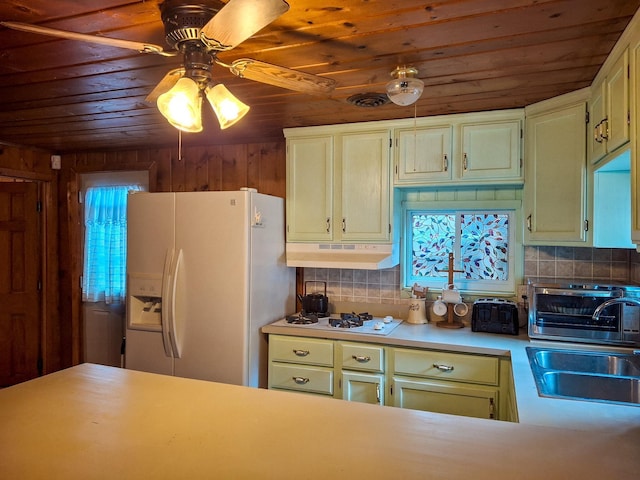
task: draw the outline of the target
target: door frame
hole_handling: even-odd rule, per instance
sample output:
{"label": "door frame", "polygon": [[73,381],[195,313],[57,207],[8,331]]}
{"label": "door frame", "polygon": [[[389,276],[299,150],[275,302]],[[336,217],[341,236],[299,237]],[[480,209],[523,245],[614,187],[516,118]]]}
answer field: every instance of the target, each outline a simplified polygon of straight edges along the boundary
{"label": "door frame", "polygon": [[40,267],[40,274],[42,285],[40,294],[41,298],[41,303],[39,315],[40,328],[40,346],[42,354],[42,373],[47,374],[62,368],[61,357],[61,318],[59,314],[58,249],[58,223],[56,203],[57,189],[56,174],[46,174],[12,169],[0,167],[0,176],[34,182],[38,187],[38,196],[41,203],[41,213],[39,229]]}

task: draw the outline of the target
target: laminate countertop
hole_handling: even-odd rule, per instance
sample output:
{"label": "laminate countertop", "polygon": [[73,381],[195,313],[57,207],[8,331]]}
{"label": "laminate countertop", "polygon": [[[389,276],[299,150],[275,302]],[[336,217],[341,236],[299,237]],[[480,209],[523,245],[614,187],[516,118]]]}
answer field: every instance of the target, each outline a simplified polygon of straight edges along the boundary
{"label": "laminate countertop", "polygon": [[613,435],[588,435],[582,431],[479,419],[363,404],[292,393],[258,389],[152,374],[89,364],[83,364],[5,389],[0,392],[0,478],[11,479],[224,479],[391,479],[543,479],[636,479],[640,470],[639,442],[621,441]]}
{"label": "laminate countertop", "polygon": [[467,326],[461,329],[452,329],[440,328],[433,323],[418,325],[403,322],[386,336],[374,335],[363,335],[338,328],[328,331],[300,327],[269,325],[262,328],[263,332],[269,334],[295,335],[338,340],[355,341],[405,347],[411,347],[507,357],[511,360],[519,419],[522,424],[558,427],[569,429],[586,430],[597,434],[621,436],[634,439],[640,454],[640,406],[629,406],[606,403],[539,397],[525,347],[530,346],[542,346],[551,348],[592,349],[596,347],[558,342],[534,342],[523,332],[519,336],[474,332]]}

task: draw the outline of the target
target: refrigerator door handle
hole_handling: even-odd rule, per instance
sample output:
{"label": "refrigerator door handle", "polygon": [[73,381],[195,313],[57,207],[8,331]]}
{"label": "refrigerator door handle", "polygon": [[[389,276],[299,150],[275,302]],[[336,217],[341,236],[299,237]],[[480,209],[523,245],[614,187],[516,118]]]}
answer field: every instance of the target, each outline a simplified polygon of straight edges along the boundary
{"label": "refrigerator door handle", "polygon": [[161,326],[162,336],[164,350],[167,357],[173,357],[169,335],[170,325],[171,321],[170,317],[172,308],[171,302],[172,304],[173,295],[171,287],[173,283],[172,280],[172,266],[174,254],[173,249],[168,249],[165,258],[165,263],[163,272],[162,295]]}
{"label": "refrigerator door handle", "polygon": [[174,358],[180,358],[181,354],[183,333],[184,315],[182,310],[185,306],[184,295],[185,290],[184,283],[183,251],[179,250],[178,254],[174,256],[174,261],[171,271],[171,293],[170,291],[171,301],[169,311],[170,316],[169,321],[169,336],[172,348],[174,354]]}

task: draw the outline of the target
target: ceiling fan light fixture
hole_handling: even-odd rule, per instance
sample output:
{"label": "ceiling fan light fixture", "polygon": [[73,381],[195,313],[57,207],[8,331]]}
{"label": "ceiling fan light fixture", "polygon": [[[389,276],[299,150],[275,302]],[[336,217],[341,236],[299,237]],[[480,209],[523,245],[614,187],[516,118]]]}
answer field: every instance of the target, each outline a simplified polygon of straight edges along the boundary
{"label": "ceiling fan light fixture", "polygon": [[218,84],[213,87],[206,89],[206,97],[215,113],[219,122],[221,129],[225,129],[233,125],[242,119],[248,112],[250,107],[239,100],[222,84]]}
{"label": "ceiling fan light fixture", "polygon": [[394,103],[401,106],[407,106],[416,102],[422,94],[424,86],[424,81],[413,77],[419,72],[416,68],[403,66],[404,67],[397,67],[390,75],[395,78],[386,84],[386,88],[387,94],[390,100]]}
{"label": "ceiling fan light fixture", "polygon": [[201,109],[202,99],[199,86],[195,81],[187,77],[181,77],[171,89],[158,97],[157,102],[157,107],[164,117],[177,129],[187,132],[196,133],[202,131]]}

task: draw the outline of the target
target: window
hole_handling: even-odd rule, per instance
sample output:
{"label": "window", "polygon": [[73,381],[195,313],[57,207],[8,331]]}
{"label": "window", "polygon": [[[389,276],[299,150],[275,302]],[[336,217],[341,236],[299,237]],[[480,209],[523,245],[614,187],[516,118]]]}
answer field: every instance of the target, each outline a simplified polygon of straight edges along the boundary
{"label": "window", "polygon": [[103,301],[108,304],[124,302],[126,278],[126,235],[127,219],[126,214],[127,196],[130,191],[139,191],[144,189],[139,184],[125,185],[94,186],[86,188],[84,215],[85,234],[84,261],[82,284],[82,299],[86,302],[96,302]]}
{"label": "window", "polygon": [[515,291],[516,259],[515,210],[508,209],[466,210],[444,210],[406,209],[404,271],[404,283],[406,287],[416,283],[438,290],[444,287],[448,280],[449,252],[454,254],[454,269],[462,271],[454,273],[454,283],[462,290],[480,293],[511,293]]}

